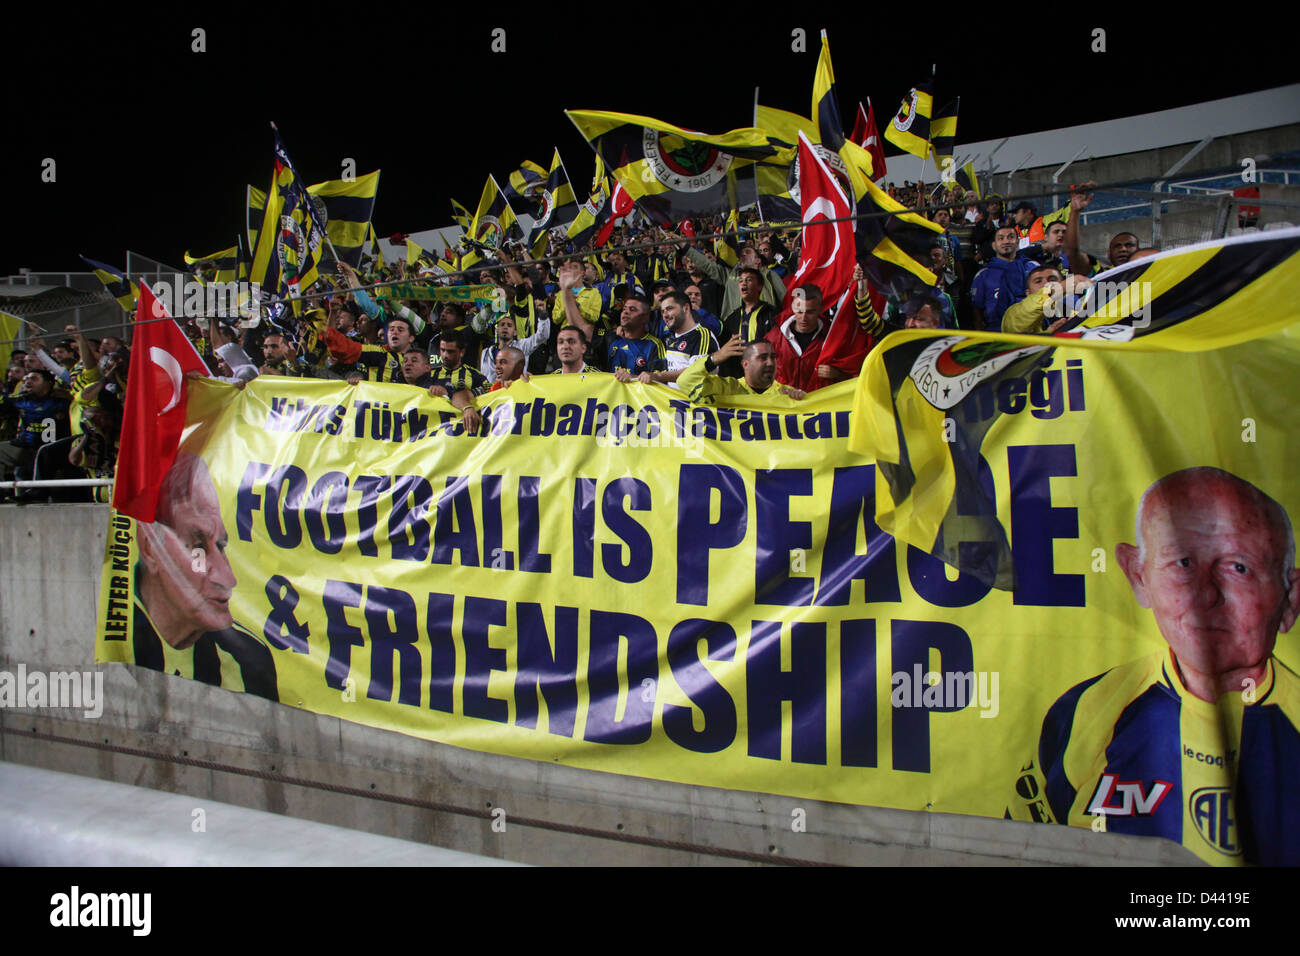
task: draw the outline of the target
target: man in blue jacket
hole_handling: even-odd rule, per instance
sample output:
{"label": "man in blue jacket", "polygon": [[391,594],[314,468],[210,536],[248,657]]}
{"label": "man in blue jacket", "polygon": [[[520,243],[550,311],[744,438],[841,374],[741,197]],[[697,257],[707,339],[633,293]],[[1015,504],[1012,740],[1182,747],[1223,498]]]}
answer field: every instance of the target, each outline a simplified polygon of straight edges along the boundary
{"label": "man in blue jacket", "polygon": [[1040,264],[1031,258],[1017,258],[1019,238],[1014,226],[999,228],[994,238],[993,247],[996,255],[974,278],[971,288],[971,302],[977,321],[977,328],[997,331],[1001,329],[1003,313],[1012,305],[1025,297],[1027,276]]}

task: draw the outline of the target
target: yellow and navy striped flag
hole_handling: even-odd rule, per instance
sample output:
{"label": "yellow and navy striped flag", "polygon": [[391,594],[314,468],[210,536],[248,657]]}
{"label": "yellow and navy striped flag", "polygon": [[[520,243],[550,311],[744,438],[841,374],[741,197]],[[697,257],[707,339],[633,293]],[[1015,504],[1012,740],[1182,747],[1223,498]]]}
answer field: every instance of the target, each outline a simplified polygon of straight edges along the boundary
{"label": "yellow and navy striped flag", "polygon": [[88,258],[84,256],[80,256],[91,268],[96,276],[124,310],[129,313],[134,312],[139,294],[139,288],[137,283],[130,281],[121,271],[103,263]]}
{"label": "yellow and navy striped flag", "polygon": [[548,172],[538,164],[525,159],[519,168],[509,173],[503,192],[507,200],[513,207],[532,216],[536,216],[537,204],[548,177]]}
{"label": "yellow and navy striped flag", "polygon": [[957,129],[957,117],[960,98],[958,97],[939,110],[933,117],[930,126],[931,146],[936,166],[943,169],[945,159],[951,162]]}
{"label": "yellow and navy striped flag", "polygon": [[596,236],[611,216],[610,191],[607,178],[603,177],[593,189],[587,201],[580,206],[574,220],[567,229],[567,237],[574,249],[581,249]]}
{"label": "yellow and navy striped flag", "polygon": [[574,190],[562,162],[560,155],[556,148],[541,198],[534,230],[557,230],[556,235],[564,236],[564,228],[575,219],[579,207]]}
{"label": "yellow and navy striped flag", "polygon": [[505,241],[522,240],[522,230],[509,203],[493,177],[488,176],[468,236],[474,242],[494,250],[501,248]]}
{"label": "yellow and navy striped flag", "polygon": [[929,84],[921,84],[912,89],[885,130],[884,135],[887,140],[909,153],[925,159],[929,154],[930,126],[933,107],[931,88]]}
{"label": "yellow and navy striped flag", "polygon": [[[939,330],[904,330],[888,334],[869,355],[855,395],[850,447],[877,460],[876,522],[882,530],[995,587],[1014,589],[1014,567],[1006,534],[991,487],[980,476],[994,450],[982,448],[986,435],[1003,413],[1002,396],[1015,378],[1022,388],[1055,360],[1057,348],[1081,357],[1088,349],[1116,352],[1204,352],[1248,342],[1295,325],[1300,297],[1300,228],[1182,247],[1101,273],[1075,316],[1056,335],[971,332],[955,335]],[[1067,358],[1065,375],[1081,361]],[[1145,402],[1159,397],[1144,393],[1133,400]]]}
{"label": "yellow and navy striped flag", "polygon": [[728,215],[724,229],[724,235],[714,241],[714,249],[716,257],[730,268],[738,266],[740,245],[738,212],[733,209]]}
{"label": "yellow and navy striped flag", "polygon": [[668,227],[689,216],[723,214],[754,201],[752,177],[747,180],[737,175],[756,160],[773,156],[777,151],[761,130],[750,127],[716,135],[687,130],[648,117],[611,112],[565,111],[636,205],[655,223]]}
{"label": "yellow and navy striped flag", "polygon": [[375,268],[382,270],[385,268],[385,262],[383,254],[382,247],[379,242],[372,223],[368,228],[368,236],[367,243],[370,255],[374,258]]}
{"label": "yellow and navy striped flag", "polygon": [[[755,103],[754,126],[764,132],[772,146],[797,151],[799,133],[801,132],[813,142],[820,141],[817,126],[812,120],[791,112]],[[772,157],[768,162],[772,161],[777,157]]]}
{"label": "yellow and navy striped flag", "polygon": [[555,148],[545,187],[541,194],[539,205],[528,243],[531,258],[540,258],[545,252],[548,238],[552,235],[558,238],[566,238],[568,225],[573,222],[580,208],[558,151]]}
{"label": "yellow and navy striped flag", "polygon": [[453,210],[453,219],[461,228],[467,232],[470,230],[473,218],[465,206],[461,204],[453,198],[449,200]]}
{"label": "yellow and navy striped flag", "polygon": [[424,251],[409,235],[406,239],[406,262],[409,267],[414,267],[417,263],[421,255]]}
{"label": "yellow and navy striped flag", "polygon": [[837,101],[827,33],[821,30],[821,49],[814,77],[811,117],[816,127],[817,136],[808,138],[814,143],[820,143],[836,154],[845,140],[843,127]]}
{"label": "yellow and navy striped flag", "polygon": [[266,193],[248,184],[246,192],[246,230],[248,238],[248,250],[255,250],[257,246],[257,238],[261,225],[266,204]]}
{"label": "yellow and navy striped flag", "polygon": [[0,368],[7,369],[11,360],[13,346],[24,323],[23,319],[0,310]]}
{"label": "yellow and navy striped flag", "polygon": [[[316,282],[325,232],[312,199],[299,179],[276,129],[275,134],[275,160],[271,186],[267,194],[253,255],[250,279],[258,284],[265,294],[296,299]],[[295,312],[301,307],[295,302]]]}
{"label": "yellow and navy striped flag", "polygon": [[982,197],[978,178],[973,161],[969,161],[954,173],[954,179],[964,192],[974,192],[976,200]]}
{"label": "yellow and navy striped flag", "polygon": [[224,283],[235,282],[238,276],[240,262],[238,246],[205,256],[193,257],[186,251],[183,256],[185,263],[201,284],[205,284],[209,281]]}
{"label": "yellow and navy striped flag", "polygon": [[757,200],[761,218],[770,224],[788,224],[801,222],[801,210],[798,185],[798,140],[801,133],[814,143],[818,142],[818,127],[813,121],[794,113],[761,105],[755,101],[754,126],[764,132],[770,144],[777,148],[776,154],[755,165]]}
{"label": "yellow and navy striped flag", "polygon": [[863,216],[855,222],[855,237],[859,261],[873,286],[882,293],[904,295],[921,283],[933,286],[937,280],[931,269],[930,247],[942,232],[941,227],[917,214],[908,212],[871,180],[871,159],[866,149],[846,139],[839,152],[851,183],[856,215]]}
{"label": "yellow and navy striped flag", "polygon": [[338,257],[354,268],[359,266],[363,247],[366,241],[377,195],[380,170],[349,180],[344,179],[328,181],[308,187],[308,194],[323,201],[326,212],[326,231]]}

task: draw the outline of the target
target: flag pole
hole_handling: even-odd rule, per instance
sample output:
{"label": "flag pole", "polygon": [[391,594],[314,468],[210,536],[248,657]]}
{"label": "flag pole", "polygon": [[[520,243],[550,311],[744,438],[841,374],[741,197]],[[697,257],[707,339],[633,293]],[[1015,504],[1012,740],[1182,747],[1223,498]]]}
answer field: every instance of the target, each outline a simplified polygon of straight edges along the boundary
{"label": "flag pole", "polygon": [[921,165],[917,195],[919,200],[924,194],[924,185],[925,163],[930,158],[932,151],[931,141],[933,117],[933,92],[934,86],[933,82],[937,73],[937,63],[932,63],[931,86],[932,105],[931,110],[931,119],[927,126],[927,136],[925,154],[920,157]]}

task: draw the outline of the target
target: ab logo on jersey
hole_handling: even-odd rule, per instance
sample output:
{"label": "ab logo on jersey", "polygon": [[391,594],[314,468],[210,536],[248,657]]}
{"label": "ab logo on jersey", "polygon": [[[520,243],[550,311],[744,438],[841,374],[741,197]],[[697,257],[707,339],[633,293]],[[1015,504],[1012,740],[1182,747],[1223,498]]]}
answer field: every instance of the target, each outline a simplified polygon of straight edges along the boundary
{"label": "ab logo on jersey", "polygon": [[1189,798],[1189,814],[1199,834],[1214,848],[1225,855],[1234,856],[1241,855],[1242,849],[1238,840],[1233,796],[1230,787],[1206,787],[1194,791]]}

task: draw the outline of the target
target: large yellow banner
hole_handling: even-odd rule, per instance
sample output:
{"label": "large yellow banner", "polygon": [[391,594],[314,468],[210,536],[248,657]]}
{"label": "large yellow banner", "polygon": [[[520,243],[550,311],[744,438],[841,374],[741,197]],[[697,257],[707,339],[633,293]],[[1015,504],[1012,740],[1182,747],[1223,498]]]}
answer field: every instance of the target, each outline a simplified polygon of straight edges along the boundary
{"label": "large yellow banner", "polygon": [[[1294,327],[1266,338],[1201,355],[1062,350],[989,398],[982,476],[1009,536],[1016,590],[998,590],[886,535],[875,526],[876,464],[848,448],[854,382],[797,400],[755,397],[724,407],[692,406],[670,388],[622,384],[606,375],[541,376],[481,399],[483,432],[468,436],[452,406],[413,387],[260,377],[242,390],[203,380],[190,389],[188,430],[150,526],[113,514],[105,563],[97,656],[265,696],[287,705],[472,749],[672,781],[897,808],[987,815],[1171,837],[1212,863],[1300,861],[1298,652],[1287,603],[1298,599],[1281,522],[1300,507],[1293,463],[1300,348]],[[1246,675],[1239,692],[1223,693],[1227,673]],[[1147,498],[1141,539],[1135,526],[1145,491],[1167,477]]]}

